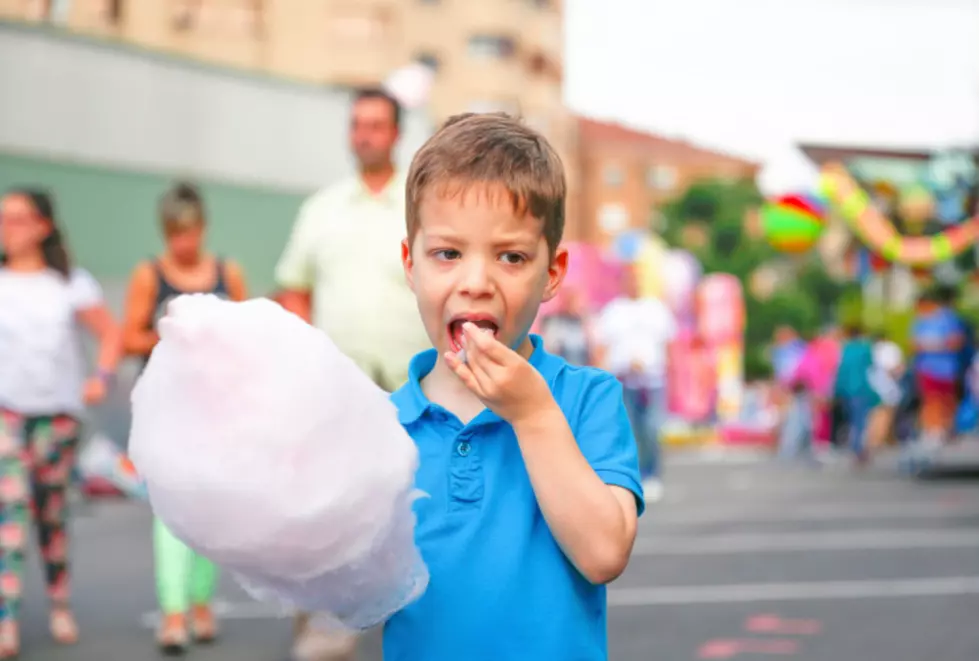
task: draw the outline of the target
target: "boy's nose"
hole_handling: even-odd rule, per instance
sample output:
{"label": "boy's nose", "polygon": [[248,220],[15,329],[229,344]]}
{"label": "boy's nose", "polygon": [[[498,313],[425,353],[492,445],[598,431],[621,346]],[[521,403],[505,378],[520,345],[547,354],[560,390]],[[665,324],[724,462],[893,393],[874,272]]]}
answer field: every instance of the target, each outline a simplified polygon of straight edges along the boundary
{"label": "boy's nose", "polygon": [[482,296],[492,292],[492,285],[491,278],[488,266],[484,260],[470,260],[464,267],[460,283],[460,288],[462,292],[471,296]]}

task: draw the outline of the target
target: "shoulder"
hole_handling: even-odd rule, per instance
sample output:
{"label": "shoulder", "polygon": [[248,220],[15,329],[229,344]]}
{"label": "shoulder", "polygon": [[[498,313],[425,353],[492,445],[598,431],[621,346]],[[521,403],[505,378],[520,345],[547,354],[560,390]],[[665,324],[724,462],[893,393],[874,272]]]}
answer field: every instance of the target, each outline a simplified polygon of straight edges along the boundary
{"label": "shoulder", "polygon": [[70,286],[75,287],[84,287],[84,288],[99,287],[98,282],[96,279],[90,272],[82,268],[76,267],[71,269],[68,280]]}
{"label": "shoulder", "polygon": [[239,262],[231,259],[220,259],[219,263],[224,272],[225,276],[231,279],[242,279],[244,275],[244,271]]}
{"label": "shoulder", "polygon": [[560,365],[556,372],[551,384],[552,394],[573,428],[584,418],[594,415],[615,415],[622,404],[622,387],[617,378],[608,372],[596,367],[571,365],[559,357],[549,356],[551,360],[560,361]]}
{"label": "shoulder", "polygon": [[138,263],[134,268],[130,277],[132,282],[144,284],[156,281],[157,273],[157,268],[151,260],[145,260]]}
{"label": "shoulder", "polygon": [[75,267],[71,270],[69,275],[68,284],[69,290],[73,299],[78,307],[88,307],[96,305],[102,302],[102,290],[101,286],[92,274],[84,269]]}

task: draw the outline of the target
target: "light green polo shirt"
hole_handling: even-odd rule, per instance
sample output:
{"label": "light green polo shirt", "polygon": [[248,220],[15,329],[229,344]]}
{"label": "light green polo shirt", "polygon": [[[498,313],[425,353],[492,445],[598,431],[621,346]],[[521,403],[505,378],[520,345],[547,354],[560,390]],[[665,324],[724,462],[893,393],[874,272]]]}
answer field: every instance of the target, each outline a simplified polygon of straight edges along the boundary
{"label": "light green polo shirt", "polygon": [[373,194],[358,176],[341,181],[311,196],[302,207],[276,271],[276,283],[284,289],[312,291],[312,323],[327,333],[340,349],[381,385],[392,390],[407,381],[409,361],[415,354],[431,346],[421,322],[414,295],[407,285],[401,262],[401,242],[405,237],[405,174],[397,173],[381,193]]}

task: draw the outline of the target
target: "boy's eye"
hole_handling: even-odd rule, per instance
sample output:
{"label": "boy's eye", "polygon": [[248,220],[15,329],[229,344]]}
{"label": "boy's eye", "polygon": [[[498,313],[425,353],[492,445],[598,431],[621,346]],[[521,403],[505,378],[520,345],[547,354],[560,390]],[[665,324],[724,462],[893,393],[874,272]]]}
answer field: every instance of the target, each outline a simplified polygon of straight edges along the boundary
{"label": "boy's eye", "polygon": [[459,251],[454,249],[441,249],[433,252],[433,256],[438,260],[443,261],[450,261],[458,259],[461,256]]}
{"label": "boy's eye", "polygon": [[523,254],[515,252],[506,252],[500,255],[500,260],[507,264],[515,265],[526,261],[526,258]]}

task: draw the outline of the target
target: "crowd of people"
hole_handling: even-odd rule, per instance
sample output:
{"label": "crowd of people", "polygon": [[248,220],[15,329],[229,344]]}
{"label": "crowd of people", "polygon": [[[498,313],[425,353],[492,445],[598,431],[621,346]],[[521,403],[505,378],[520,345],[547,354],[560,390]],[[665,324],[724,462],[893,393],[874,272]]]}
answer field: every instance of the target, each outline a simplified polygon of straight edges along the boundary
{"label": "crowd of people", "polygon": [[858,325],[828,328],[807,341],[790,327],[779,327],[774,336],[772,358],[781,414],[779,453],[784,459],[799,457],[819,461],[833,461],[847,454],[859,465],[867,465],[876,449],[895,443],[902,447],[902,467],[912,473],[927,467],[941,448],[957,440],[962,432],[970,431],[975,424],[977,365],[975,339],[971,325],[955,309],[954,290],[940,285],[926,289],[918,298],[910,334],[910,351],[883,336],[870,334]]}

